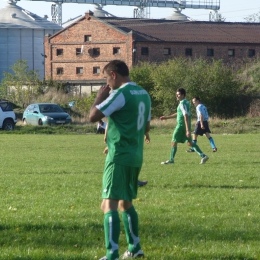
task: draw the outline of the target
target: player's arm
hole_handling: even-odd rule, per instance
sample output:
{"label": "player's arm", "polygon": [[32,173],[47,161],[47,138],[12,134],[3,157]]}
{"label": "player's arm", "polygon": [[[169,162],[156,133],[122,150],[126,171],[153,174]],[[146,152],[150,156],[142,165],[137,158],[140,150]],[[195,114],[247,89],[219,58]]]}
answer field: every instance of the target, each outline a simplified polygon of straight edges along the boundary
{"label": "player's arm", "polygon": [[[104,143],[106,143],[107,137],[107,135],[108,123],[106,125],[104,137]],[[103,151],[103,152],[106,156],[108,152],[108,147],[106,147]]]}
{"label": "player's arm", "polygon": [[106,143],[107,137],[107,135],[108,123],[106,125],[104,137],[104,143]]}
{"label": "player's arm", "polygon": [[145,133],[145,141],[146,143],[150,143],[150,138],[149,134],[150,128],[150,121],[147,121]]}
{"label": "player's arm", "polygon": [[185,114],[184,117],[185,124],[186,130],[186,136],[189,138],[191,136],[188,122],[188,114]]}
{"label": "player's arm", "polygon": [[161,115],[160,120],[165,120],[176,117],[177,113],[172,114],[167,116],[162,116]]}
{"label": "player's arm", "polygon": [[189,120],[188,111],[186,105],[182,104],[180,104],[180,108],[182,112],[182,114],[184,118],[185,125],[186,131],[186,135],[189,139],[191,135],[189,125]]}
{"label": "player's arm", "polygon": [[200,124],[202,129],[205,129],[203,122],[203,118],[204,119],[202,114],[201,112],[199,118],[200,116]]}
{"label": "player's arm", "polygon": [[96,108],[96,106],[102,103],[109,95],[110,88],[107,84],[106,86],[102,86],[99,90],[97,94],[97,96],[90,110],[89,117],[89,121],[92,122],[96,122],[106,116],[100,111],[100,110]]}

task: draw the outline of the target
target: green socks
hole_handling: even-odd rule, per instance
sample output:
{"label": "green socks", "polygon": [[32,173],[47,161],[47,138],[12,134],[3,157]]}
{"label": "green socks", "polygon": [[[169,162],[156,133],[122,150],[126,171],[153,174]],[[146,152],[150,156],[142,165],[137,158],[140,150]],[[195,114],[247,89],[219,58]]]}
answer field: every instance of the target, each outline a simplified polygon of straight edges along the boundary
{"label": "green socks", "polygon": [[176,147],[172,146],[170,154],[170,161],[174,161],[174,158],[177,151],[177,145]]}
{"label": "green socks", "polygon": [[205,155],[201,150],[198,145],[193,143],[192,148],[203,158]]}
{"label": "green socks", "polygon": [[107,250],[106,252],[106,256],[108,260],[114,260],[119,258],[118,247],[118,243],[120,232],[120,221],[118,211],[108,211],[104,216],[104,221],[105,241],[105,245]]}
{"label": "green socks", "polygon": [[135,253],[141,249],[140,243],[140,240],[138,236],[138,215],[133,205],[132,207],[122,213],[122,217],[125,231],[127,243],[128,243],[128,250],[133,253]]}

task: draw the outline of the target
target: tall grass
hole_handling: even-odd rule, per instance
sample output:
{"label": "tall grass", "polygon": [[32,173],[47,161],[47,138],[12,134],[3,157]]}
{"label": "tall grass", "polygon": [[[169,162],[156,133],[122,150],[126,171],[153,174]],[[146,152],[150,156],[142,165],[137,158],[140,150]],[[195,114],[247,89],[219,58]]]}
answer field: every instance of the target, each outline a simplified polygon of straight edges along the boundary
{"label": "tall grass", "polygon": [[[197,140],[202,149],[211,159],[204,165],[199,165],[200,157],[196,154],[185,153],[186,145],[179,145],[174,165],[160,165],[161,161],[168,159],[170,147],[171,130],[164,134],[153,133],[152,129],[150,145],[145,145],[143,168],[139,179],[148,179],[148,185],[139,189],[138,197],[134,202],[140,218],[140,239],[147,259],[181,259],[223,259],[227,260],[250,259],[260,259],[259,237],[260,223],[260,204],[259,149],[256,142],[260,135],[213,135],[218,149],[218,153],[212,153],[208,141],[203,136]],[[101,180],[105,157],[102,153],[104,146],[103,135],[59,135],[37,134],[18,135],[1,134],[0,177],[0,233],[0,259],[36,259],[52,260],[65,259],[81,260],[86,259],[98,259],[104,255],[103,215],[99,208],[101,191]],[[120,253],[124,253],[126,246],[123,227],[120,238]]]}

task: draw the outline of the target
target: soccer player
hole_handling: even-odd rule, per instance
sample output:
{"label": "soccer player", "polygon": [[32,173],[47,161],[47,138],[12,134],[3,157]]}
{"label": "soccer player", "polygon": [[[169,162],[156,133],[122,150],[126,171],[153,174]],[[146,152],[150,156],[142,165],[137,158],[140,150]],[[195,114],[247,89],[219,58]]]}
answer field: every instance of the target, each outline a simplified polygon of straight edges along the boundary
{"label": "soccer player", "polygon": [[[203,134],[205,134],[209,141],[213,152],[217,152],[217,149],[213,139],[210,135],[211,132],[209,128],[208,121],[209,117],[207,109],[204,105],[200,103],[200,98],[198,97],[194,97],[192,100],[192,102],[196,108],[197,120],[193,136],[193,143],[197,144],[197,139],[198,135],[203,136]],[[192,148],[186,151],[189,152],[194,152],[196,151]]]}
{"label": "soccer player", "polygon": [[106,125],[106,121],[105,123],[102,119],[98,121],[97,128],[97,132],[95,133],[100,134],[104,134],[105,133]]}
{"label": "soccer player", "polygon": [[[145,186],[148,182],[147,180],[143,181],[138,180],[138,187],[141,187]],[[105,132],[104,139],[104,143],[106,143],[107,136],[107,132],[108,124],[106,124]],[[106,147],[103,152],[106,156],[108,153],[108,148]]]}
{"label": "soccer player", "polygon": [[[143,158],[143,148],[144,140],[148,143],[151,141],[149,136],[151,113],[151,102],[149,94],[141,87],[130,81],[128,67],[123,61],[117,60],[113,60],[104,67],[103,72],[107,82],[107,86],[101,87],[91,108],[89,118],[90,122],[96,122],[104,117],[108,117],[108,125],[106,141],[108,146],[108,152],[106,159],[103,176],[101,209],[104,213],[104,227],[106,251],[106,255],[99,260],[112,260],[119,259],[119,249],[118,245],[120,230],[120,222],[118,208],[122,213],[122,218],[128,245],[127,251],[123,254],[122,259],[142,257],[144,254],[141,248],[138,230],[138,215],[131,201],[137,197],[138,181],[139,173],[141,169]],[[109,95],[110,87],[112,90]]]}
{"label": "soccer player", "polygon": [[173,117],[177,116],[177,125],[172,136],[172,147],[170,153],[170,159],[160,164],[173,164],[174,162],[174,158],[177,151],[177,144],[187,142],[189,146],[192,146],[196,152],[200,155],[201,159],[200,164],[204,164],[210,158],[202,152],[196,143],[192,143],[191,134],[191,122],[190,103],[185,99],[186,95],[186,92],[184,88],[179,88],[176,93],[176,97],[179,102],[180,100],[180,102],[177,108],[177,113],[172,114],[167,116],[162,116],[161,115],[160,120],[166,120]]}

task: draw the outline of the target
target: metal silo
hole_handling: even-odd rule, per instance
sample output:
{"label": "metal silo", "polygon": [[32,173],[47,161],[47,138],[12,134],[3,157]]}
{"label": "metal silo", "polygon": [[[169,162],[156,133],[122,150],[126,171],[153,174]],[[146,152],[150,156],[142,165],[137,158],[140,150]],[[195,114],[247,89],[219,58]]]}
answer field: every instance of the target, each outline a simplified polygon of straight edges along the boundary
{"label": "metal silo", "polygon": [[27,60],[28,64],[30,70],[37,70],[41,79],[44,77],[44,36],[47,34],[53,34],[62,29],[62,27],[47,20],[47,16],[42,18],[16,5],[15,2],[10,1],[5,8],[0,9],[0,82],[3,77],[3,72],[10,72],[10,66],[20,59]]}

